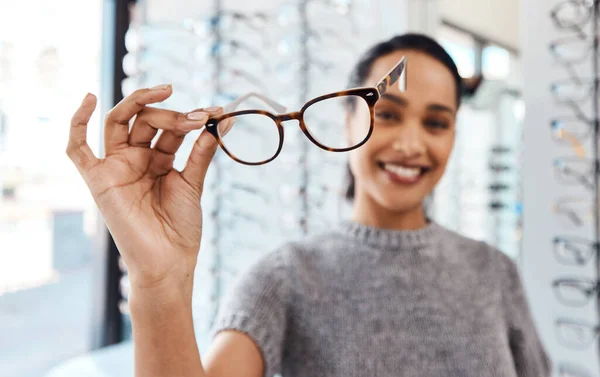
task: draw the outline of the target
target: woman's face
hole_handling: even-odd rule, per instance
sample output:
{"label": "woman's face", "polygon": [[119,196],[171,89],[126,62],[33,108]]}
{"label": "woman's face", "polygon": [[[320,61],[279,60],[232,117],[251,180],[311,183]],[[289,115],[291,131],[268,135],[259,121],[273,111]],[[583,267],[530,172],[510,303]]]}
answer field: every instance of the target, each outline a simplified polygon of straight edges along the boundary
{"label": "woman's face", "polygon": [[[372,66],[371,72],[364,85],[373,85],[387,73],[403,55],[407,57],[407,92],[401,92],[396,84],[388,89],[377,103],[374,110],[375,121],[373,135],[363,146],[350,152],[350,167],[355,178],[355,205],[373,205],[394,213],[406,213],[412,211],[421,211],[424,200],[431,192],[444,173],[454,143],[456,111],[457,113],[456,85],[452,74],[442,63],[423,53],[407,50],[401,50],[379,58]],[[348,136],[352,142],[364,135],[364,126],[369,124],[370,113],[365,107],[357,106],[355,111],[348,116]]]}

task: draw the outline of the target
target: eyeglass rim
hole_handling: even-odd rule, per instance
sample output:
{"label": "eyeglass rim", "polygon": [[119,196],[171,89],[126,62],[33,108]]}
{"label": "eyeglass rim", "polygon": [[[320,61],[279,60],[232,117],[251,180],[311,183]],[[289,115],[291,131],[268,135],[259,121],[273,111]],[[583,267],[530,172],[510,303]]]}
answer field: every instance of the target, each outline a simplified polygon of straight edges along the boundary
{"label": "eyeglass rim", "polygon": [[555,324],[557,327],[563,325],[575,327],[581,327],[586,329],[594,333],[596,337],[600,332],[600,326],[598,325],[591,324],[591,323],[580,320],[569,319],[565,318],[560,318],[555,321]]}
{"label": "eyeglass rim", "polygon": [[[206,130],[209,132],[217,139],[220,146],[226,153],[230,157],[237,162],[247,165],[255,166],[265,164],[274,160],[280,153],[283,147],[284,137],[284,131],[282,122],[290,120],[298,120],[300,129],[311,142],[322,149],[331,152],[347,152],[355,149],[365,144],[372,134],[374,127],[374,105],[380,97],[375,87],[366,87],[362,88],[355,88],[337,92],[330,93],[316,97],[307,102],[299,111],[280,114],[274,114],[270,111],[254,109],[235,111],[213,117],[206,122]],[[333,98],[343,97],[354,96],[362,98],[369,105],[370,119],[370,123],[369,128],[363,140],[353,146],[344,148],[333,148],[320,143],[307,126],[304,120],[304,113],[310,106],[322,101]],[[267,116],[273,121],[278,130],[279,136],[279,144],[277,149],[273,156],[267,159],[255,162],[252,162],[241,159],[228,150],[219,134],[217,125],[221,122],[229,118],[244,115],[253,115],[251,114]]]}
{"label": "eyeglass rim", "polygon": [[569,364],[563,363],[559,363],[558,367],[559,375],[561,377],[566,373],[570,375],[575,375],[581,377],[590,377],[590,372],[578,365]]}
{"label": "eyeglass rim", "polygon": [[[226,153],[230,157],[237,162],[247,165],[261,165],[273,161],[282,150],[284,138],[282,122],[288,120],[298,120],[303,133],[316,145],[322,149],[332,152],[347,152],[355,149],[365,144],[372,135],[374,126],[374,106],[384,93],[393,85],[400,80],[399,86],[401,91],[406,91],[406,71],[407,57],[403,56],[374,86],[353,88],[321,95],[306,102],[299,111],[285,113],[277,115],[265,110],[249,110],[235,111],[215,116],[209,119],[205,126],[206,130],[216,138],[220,146]],[[331,148],[320,143],[311,135],[304,122],[303,116],[305,111],[310,105],[329,98],[348,96],[350,95],[360,96],[369,105],[370,115],[370,125],[367,134],[363,140],[352,147],[344,148]],[[217,125],[221,121],[231,117],[246,114],[256,114],[265,115],[274,120],[279,132],[280,141],[277,151],[271,158],[257,162],[248,162],[240,159],[227,150],[219,134]],[[270,99],[265,96],[251,92],[239,98],[245,98],[255,96],[267,103],[277,110],[287,111],[285,107]]]}
{"label": "eyeglass rim", "polygon": [[[563,318],[560,318],[555,321],[555,327],[560,339],[563,344],[567,345],[576,349],[584,349],[591,345],[600,332],[600,326],[591,324],[580,320],[575,320]],[[565,325],[568,327],[582,328],[591,334],[588,341],[573,342],[569,340],[565,337],[560,335],[564,333],[560,329]]]}
{"label": "eyeglass rim", "polygon": [[[552,281],[552,285],[554,293],[558,301],[564,305],[571,307],[584,307],[591,302],[594,296],[599,294],[599,282],[590,279],[576,278],[563,278]],[[585,295],[582,299],[571,299],[567,296],[563,294],[563,288],[569,288],[569,286],[574,287],[582,294]]]}
{"label": "eyeglass rim", "polygon": [[[600,248],[600,243],[597,243],[585,238],[581,237],[568,236],[568,237],[561,236],[559,237],[554,237],[552,242],[553,246],[553,250],[555,257],[560,263],[568,265],[575,265],[580,266],[588,264],[595,254],[598,248]],[[567,244],[574,245],[580,249],[586,250],[584,252],[578,253],[569,251],[570,254],[576,254],[583,257],[580,263],[578,258],[564,258],[559,251],[560,245],[565,245]]]}
{"label": "eyeglass rim", "polygon": [[584,23],[588,21],[591,17],[592,11],[592,7],[585,4],[585,0],[566,0],[555,5],[550,12],[551,16],[557,25],[562,28],[568,28],[570,29],[575,28],[579,29],[581,25],[581,21],[574,23],[563,23],[561,19],[558,14],[561,9],[570,4],[577,6],[581,6],[587,8],[588,11],[586,16],[583,21]]}

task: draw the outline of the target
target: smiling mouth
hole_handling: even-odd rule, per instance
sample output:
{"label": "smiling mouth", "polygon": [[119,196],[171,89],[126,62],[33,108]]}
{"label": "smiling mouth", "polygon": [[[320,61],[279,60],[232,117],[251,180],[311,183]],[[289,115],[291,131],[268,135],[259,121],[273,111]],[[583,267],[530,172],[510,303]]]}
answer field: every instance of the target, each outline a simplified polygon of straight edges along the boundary
{"label": "smiling mouth", "polygon": [[419,166],[408,166],[397,163],[390,163],[378,162],[378,166],[388,175],[388,177],[392,182],[400,184],[413,184],[419,181],[430,169],[429,167]]}

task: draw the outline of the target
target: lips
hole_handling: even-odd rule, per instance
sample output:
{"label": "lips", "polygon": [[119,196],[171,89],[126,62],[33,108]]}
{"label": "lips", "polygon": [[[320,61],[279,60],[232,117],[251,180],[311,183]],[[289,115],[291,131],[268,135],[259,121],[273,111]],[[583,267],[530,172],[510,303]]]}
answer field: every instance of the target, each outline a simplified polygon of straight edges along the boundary
{"label": "lips", "polygon": [[406,165],[401,163],[389,162],[379,162],[378,164],[381,169],[387,174],[389,179],[393,182],[399,184],[413,184],[419,181],[424,174],[430,169],[426,166]]}

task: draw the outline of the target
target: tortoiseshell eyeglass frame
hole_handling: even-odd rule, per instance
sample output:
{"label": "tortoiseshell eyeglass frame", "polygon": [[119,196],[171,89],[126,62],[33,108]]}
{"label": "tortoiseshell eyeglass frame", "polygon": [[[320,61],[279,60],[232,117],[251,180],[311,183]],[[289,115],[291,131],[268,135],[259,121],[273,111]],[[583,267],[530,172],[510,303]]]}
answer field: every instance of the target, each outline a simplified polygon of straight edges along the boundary
{"label": "tortoiseshell eyeglass frame", "polygon": [[[348,152],[365,144],[373,133],[374,121],[374,106],[384,93],[393,85],[400,80],[399,87],[401,91],[406,91],[406,57],[402,57],[394,67],[373,87],[358,87],[319,96],[305,103],[299,111],[286,113],[285,107],[266,97],[255,93],[246,94],[224,108],[225,113],[209,119],[206,124],[206,130],[214,136],[225,153],[236,162],[247,165],[262,165],[272,161],[279,155],[283,146],[284,134],[282,122],[290,120],[297,120],[302,131],[310,141],[322,149],[331,152]],[[311,134],[304,121],[304,113],[311,105],[324,100],[344,96],[359,96],[368,104],[370,113],[370,123],[368,132],[364,139],[352,147],[342,148],[333,148],[323,145]],[[256,162],[249,162],[238,158],[227,149],[222,140],[219,130],[218,124],[226,119],[246,114],[258,114],[266,116],[272,119],[276,125],[279,133],[279,145],[274,155],[268,159]],[[244,100],[251,97],[257,97],[280,113],[276,115],[266,110],[250,110],[232,111]]]}

